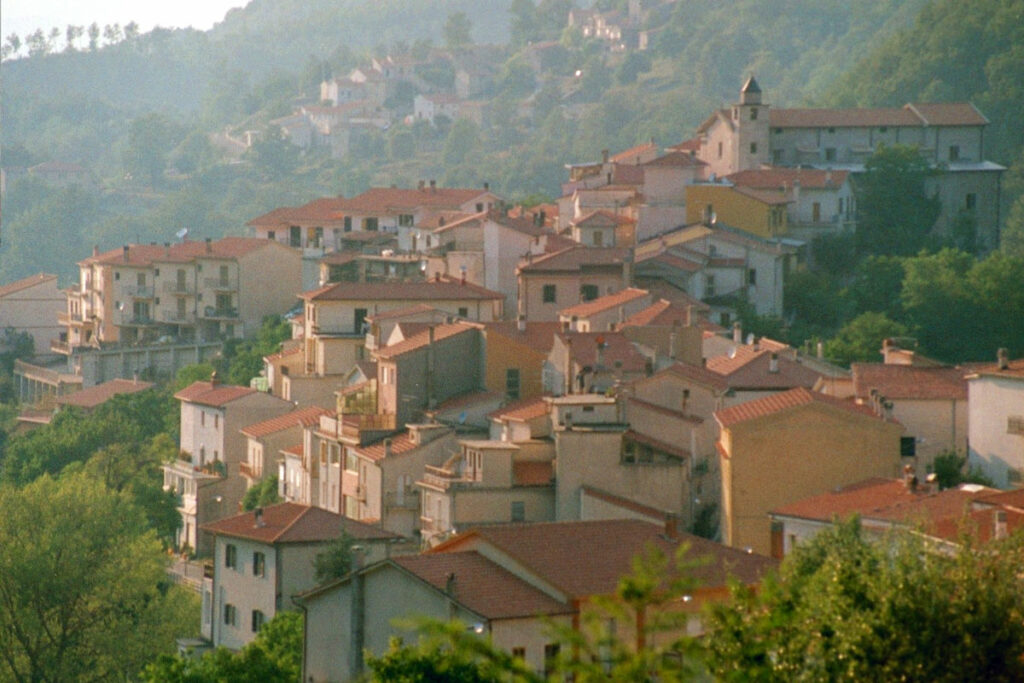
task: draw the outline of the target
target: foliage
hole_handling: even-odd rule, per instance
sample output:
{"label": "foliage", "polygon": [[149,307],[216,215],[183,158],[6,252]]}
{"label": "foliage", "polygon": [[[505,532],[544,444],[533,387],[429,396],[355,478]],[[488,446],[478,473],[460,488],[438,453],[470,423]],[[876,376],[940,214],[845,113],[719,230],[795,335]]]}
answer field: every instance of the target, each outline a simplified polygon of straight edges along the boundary
{"label": "foliage", "polygon": [[323,584],[335,579],[344,577],[350,572],[354,564],[354,539],[345,532],[340,537],[327,544],[322,551],[315,556],[313,564],[317,584]]}
{"label": "foliage", "polygon": [[462,47],[471,43],[471,31],[472,25],[467,15],[463,12],[454,12],[448,14],[443,30],[445,43],[450,48]]}
{"label": "foliage", "polygon": [[862,253],[909,255],[917,253],[926,243],[940,212],[940,203],[937,197],[926,196],[925,181],[933,172],[928,162],[916,147],[894,145],[880,148],[866,162],[864,172],[857,177],[858,199],[857,248]]}
{"label": "foliage", "polygon": [[368,665],[371,672],[369,680],[374,682],[429,683],[460,683],[533,682],[543,679],[525,670],[521,663],[477,638],[467,635],[465,626],[458,621],[447,624],[438,623],[422,626],[427,636],[415,647],[408,647],[398,638],[392,638],[388,651],[379,657],[369,658]]}
{"label": "foliage", "polygon": [[890,320],[884,313],[865,312],[845,324],[839,331],[836,337],[828,341],[824,348],[825,356],[832,362],[847,366],[854,362],[878,362],[883,339],[891,337],[906,337],[909,331],[903,324]]}
{"label": "foliage", "polygon": [[263,368],[263,358],[280,350],[281,344],[291,336],[290,323],[280,316],[266,316],[255,339],[247,340],[229,340],[225,343],[224,356],[228,364],[227,381],[232,384],[241,385],[248,385],[250,380],[259,375]]}
{"label": "foliage", "polygon": [[442,163],[449,168],[466,162],[480,146],[480,134],[479,127],[473,122],[464,118],[459,118],[452,125],[443,147],[442,154]]}
{"label": "foliage", "polygon": [[54,479],[46,474],[22,489],[0,484],[0,586],[0,669],[14,680],[123,680],[133,678],[150,656],[173,651],[175,636],[198,630],[198,600],[189,592],[167,584],[165,569],[167,558],[140,510],[124,494],[111,491],[84,473]]}
{"label": "foliage", "polygon": [[985,680],[1019,680],[1024,672],[1024,623],[1019,619],[1024,601],[1017,576],[1022,556],[1021,538],[978,549],[965,537],[960,548],[941,554],[914,533],[896,532],[876,542],[866,539],[856,519],[820,533],[784,560],[779,579],[765,582],[758,592],[735,586],[732,601],[712,607],[706,620],[707,663],[718,680],[871,680],[948,681],[977,680],[981,671]]}
{"label": "foliage", "polygon": [[266,477],[246,491],[242,501],[242,507],[243,511],[250,511],[258,507],[264,507],[281,501],[278,492],[278,479],[277,475],[271,475]]}
{"label": "foliage", "polygon": [[962,483],[971,483],[994,487],[994,483],[982,472],[980,468],[974,467],[965,472],[964,467],[967,462],[967,458],[960,455],[955,451],[949,450],[935,456],[932,466],[932,470],[936,476],[940,489],[946,489],[954,487]]}

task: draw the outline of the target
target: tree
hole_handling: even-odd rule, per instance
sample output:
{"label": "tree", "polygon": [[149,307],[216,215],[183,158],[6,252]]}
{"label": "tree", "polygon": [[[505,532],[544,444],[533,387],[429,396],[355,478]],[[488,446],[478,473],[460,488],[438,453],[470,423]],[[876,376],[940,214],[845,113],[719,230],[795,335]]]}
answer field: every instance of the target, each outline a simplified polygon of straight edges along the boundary
{"label": "tree", "polygon": [[334,579],[343,577],[350,572],[354,564],[353,548],[354,539],[345,532],[340,537],[332,541],[319,553],[314,558],[315,577],[318,584],[323,584]]}
{"label": "tree", "polygon": [[85,29],[84,26],[78,25],[66,25],[65,34],[65,52],[72,52],[76,50],[75,43],[84,33]]}
{"label": "tree", "polygon": [[416,138],[408,127],[395,128],[390,137],[388,143],[388,156],[391,161],[404,161],[414,157],[416,150]]}
{"label": "tree", "polygon": [[161,184],[170,153],[180,140],[182,132],[178,126],[160,113],[151,113],[139,117],[132,121],[129,130],[127,145],[124,151],[122,161],[127,172],[146,178],[153,189]]}
{"label": "tree", "polygon": [[830,361],[847,366],[854,362],[877,362],[884,339],[892,337],[907,337],[910,331],[903,325],[890,319],[883,313],[865,312],[845,324],[839,331],[836,337],[826,342],[824,349],[825,355]]}
{"label": "tree", "polygon": [[94,21],[87,29],[89,51],[94,52],[99,48],[99,39],[101,32],[99,25]]}
{"label": "tree", "polygon": [[532,0],[512,0],[509,6],[509,12],[512,16],[510,26],[510,44],[517,47],[525,45],[535,40],[539,29],[539,20],[537,14],[537,7]]}
{"label": "tree", "polygon": [[778,580],[765,581],[758,591],[736,586],[731,601],[713,606],[705,620],[706,661],[717,680],[898,680],[907,681],[1020,680],[1024,674],[1024,622],[1019,618],[1024,600],[1018,577],[1024,550],[1020,536],[976,548],[965,535],[958,546],[940,553],[916,532],[898,530],[883,539],[866,539],[856,518],[825,531],[800,546],[783,562]]}
{"label": "tree", "polygon": [[453,124],[445,141],[442,152],[442,162],[445,167],[454,167],[468,160],[472,154],[480,148],[480,135],[479,128],[473,121],[463,118],[459,118]]}
{"label": "tree", "polygon": [[471,32],[471,22],[465,13],[460,11],[449,13],[443,28],[443,33],[446,45],[450,48],[458,48],[472,43]]}
{"label": "tree", "polygon": [[894,145],[890,147],[881,147],[867,160],[864,173],[857,178],[858,203],[857,245],[861,253],[908,255],[917,253],[925,244],[940,212],[940,200],[926,195],[925,182],[934,172],[916,147]]}
{"label": "tree", "polygon": [[965,472],[964,468],[967,462],[967,458],[952,450],[948,450],[936,456],[933,461],[932,470],[936,476],[940,490],[952,488],[962,483],[974,483],[994,487],[994,483],[977,467],[973,467]]}
{"label": "tree", "polygon": [[0,484],[0,587],[0,667],[13,681],[113,680],[133,678],[149,658],[162,652],[173,652],[175,636],[198,630],[198,600],[185,590],[166,584],[166,557],[153,531],[147,529],[144,517],[125,495],[112,492],[83,473],[54,479],[46,475],[22,489]]}
{"label": "tree", "polygon": [[620,84],[625,85],[631,84],[635,82],[641,73],[644,73],[650,70],[652,66],[650,58],[646,52],[634,51],[630,51],[617,68],[615,73],[616,79]]}
{"label": "tree", "polygon": [[10,56],[16,56],[20,50],[23,43],[17,33],[13,32],[6,37],[6,42],[5,47],[10,47]]}
{"label": "tree", "polygon": [[264,478],[260,482],[248,489],[243,497],[242,504],[243,511],[250,511],[258,507],[264,507],[281,501],[278,491],[279,484],[277,475],[272,475]]}

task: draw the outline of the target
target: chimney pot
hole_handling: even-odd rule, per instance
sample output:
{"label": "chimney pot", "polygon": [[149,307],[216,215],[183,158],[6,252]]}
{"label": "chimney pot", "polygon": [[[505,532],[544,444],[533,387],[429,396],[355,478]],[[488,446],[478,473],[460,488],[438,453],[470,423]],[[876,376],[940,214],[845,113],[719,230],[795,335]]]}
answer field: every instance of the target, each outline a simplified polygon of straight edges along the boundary
{"label": "chimney pot", "polygon": [[484,191],[489,191],[490,187],[489,182],[485,182],[484,181],[483,186]]}
{"label": "chimney pot", "polygon": [[1000,348],[997,352],[997,365],[999,370],[1007,370],[1009,367],[1009,361],[1008,350],[1005,348]]}
{"label": "chimney pot", "polygon": [[254,527],[264,527],[265,523],[263,519],[263,515],[264,511],[262,507],[257,507],[253,509],[254,519]]}
{"label": "chimney pot", "polygon": [[742,344],[743,339],[742,334],[742,328],[741,323],[737,321],[733,325],[733,342],[736,344]]}
{"label": "chimney pot", "polygon": [[124,245],[123,248],[123,261],[127,263],[129,260],[129,253],[130,249],[129,245]]}
{"label": "chimney pot", "polygon": [[98,257],[100,252],[99,253],[99,249],[98,245],[94,245],[93,248],[92,253],[93,257]]}
{"label": "chimney pot", "polygon": [[769,364],[769,373],[779,373],[779,367],[778,352],[772,352],[770,357]]}
{"label": "chimney pot", "polygon": [[206,253],[211,253],[212,251],[212,238],[208,237],[205,240],[205,247]]}

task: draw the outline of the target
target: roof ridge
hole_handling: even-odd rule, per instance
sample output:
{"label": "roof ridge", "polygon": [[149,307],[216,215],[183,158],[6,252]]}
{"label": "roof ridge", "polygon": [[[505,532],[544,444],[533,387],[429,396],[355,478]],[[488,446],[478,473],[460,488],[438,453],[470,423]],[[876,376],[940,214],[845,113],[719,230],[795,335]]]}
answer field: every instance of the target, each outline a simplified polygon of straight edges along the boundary
{"label": "roof ridge", "polygon": [[[302,506],[303,510],[273,538],[273,542],[277,542],[290,530],[313,509],[313,506]],[[297,504],[287,501],[281,505],[295,505]]]}

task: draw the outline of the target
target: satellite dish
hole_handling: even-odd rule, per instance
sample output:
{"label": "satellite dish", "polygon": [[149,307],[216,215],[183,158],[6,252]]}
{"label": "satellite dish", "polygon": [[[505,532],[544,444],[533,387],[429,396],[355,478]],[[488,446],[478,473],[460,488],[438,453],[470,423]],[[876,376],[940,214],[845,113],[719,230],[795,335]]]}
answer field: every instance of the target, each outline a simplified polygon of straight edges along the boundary
{"label": "satellite dish", "polygon": [[189,232],[189,228],[185,227],[176,232],[176,237],[181,240],[184,240],[187,236]]}
{"label": "satellite dish", "polygon": [[710,224],[714,226],[717,222],[717,216],[716,212],[712,212],[710,216]]}
{"label": "satellite dish", "polygon": [[755,336],[753,333],[749,333],[746,338],[746,344],[749,345],[753,345],[755,340]]}

